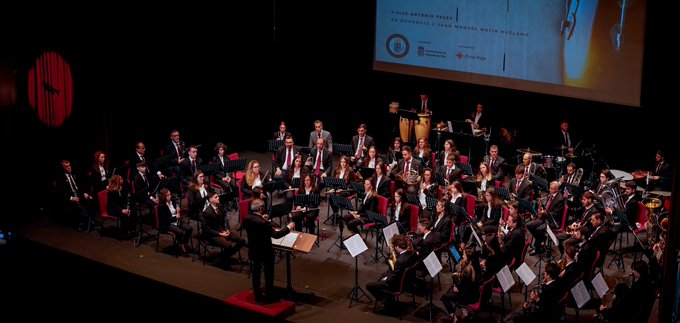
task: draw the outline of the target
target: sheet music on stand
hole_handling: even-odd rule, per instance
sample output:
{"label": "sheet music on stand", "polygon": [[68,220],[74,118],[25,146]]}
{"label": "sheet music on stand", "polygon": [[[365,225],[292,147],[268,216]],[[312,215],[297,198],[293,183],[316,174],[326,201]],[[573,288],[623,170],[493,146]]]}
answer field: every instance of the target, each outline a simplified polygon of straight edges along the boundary
{"label": "sheet music on stand", "polygon": [[343,179],[327,176],[322,178],[325,186],[336,190],[339,189],[346,189],[346,187],[345,183]]}
{"label": "sheet music on stand", "polygon": [[462,169],[466,175],[472,176],[474,175],[472,169],[471,165],[468,163],[463,163],[459,162],[455,164],[457,165],[456,166]]}
{"label": "sheet music on stand", "polygon": [[442,269],[441,261],[440,260],[437,256],[433,250],[424,260],[423,258],[423,263],[427,269],[430,276],[432,277],[436,277],[436,276]]}
{"label": "sheet music on stand", "polygon": [[348,211],[353,211],[354,209],[350,201],[350,200],[343,196],[337,195],[331,195],[330,197],[336,205],[341,208]]}
{"label": "sheet music on stand", "polygon": [[426,199],[426,203],[427,209],[433,212],[437,211],[436,210],[436,207],[438,200],[435,198],[428,196],[426,196],[425,199]]}
{"label": "sheet music on stand", "polygon": [[343,243],[353,258],[367,250],[369,249],[361,237],[360,234],[355,234],[350,237],[344,240]]}
{"label": "sheet music on stand", "polygon": [[498,271],[496,275],[497,278],[504,292],[508,292],[508,291],[515,283],[514,279],[507,265],[506,265]]}
{"label": "sheet music on stand", "polygon": [[274,239],[276,238],[271,238],[272,244],[287,248],[291,248],[292,249],[295,243],[299,237],[299,234],[295,232],[291,232],[286,235],[280,238]]}
{"label": "sheet music on stand", "polygon": [[354,152],[351,145],[345,144],[333,143],[333,153],[337,154],[341,156],[353,156]]}
{"label": "sheet music on stand", "polygon": [[571,288],[571,293],[577,306],[579,309],[583,307],[590,299],[590,295],[587,290],[583,280],[580,280],[575,286]]}
{"label": "sheet music on stand", "polygon": [[387,218],[384,216],[378,213],[371,211],[366,210],[366,213],[367,217],[372,221],[380,228],[385,227],[387,224]]}
{"label": "sheet music on stand", "polygon": [[365,188],[363,184],[364,183],[351,182],[349,183],[352,190],[357,193],[358,197],[363,197],[365,193]]}
{"label": "sheet music on stand", "polygon": [[[548,234],[555,246],[559,246],[558,240],[554,233],[553,232],[549,225],[546,225],[546,230]],[[547,216],[549,216],[548,214]]]}
{"label": "sheet music on stand", "polygon": [[317,207],[320,203],[320,195],[318,194],[297,194],[299,195],[295,196],[295,200],[294,204],[297,206],[310,207]]}
{"label": "sheet music on stand", "polygon": [[523,262],[515,271],[525,285],[528,286],[535,280],[537,276],[536,276],[526,263],[527,262]]}
{"label": "sheet music on stand", "polygon": [[598,273],[591,281],[594,288],[598,294],[599,298],[603,299],[605,294],[609,291],[609,288],[603,277],[601,272],[598,272]]}
{"label": "sheet music on stand", "polygon": [[268,140],[268,151],[275,152],[279,149],[278,148],[284,145],[284,141],[282,140],[275,139],[272,139]]}
{"label": "sheet music on stand", "polygon": [[389,242],[394,235],[399,234],[398,223],[399,222],[394,222],[382,228],[382,229],[386,244],[390,245],[389,244]]}
{"label": "sheet music on stand", "polygon": [[496,192],[499,197],[503,200],[507,201],[511,200],[511,198],[508,189],[505,187],[501,186],[497,188],[496,187]]}
{"label": "sheet music on stand", "polygon": [[549,187],[549,183],[546,180],[539,176],[535,175],[531,175],[530,177],[533,185],[537,188],[542,191],[547,192]]}
{"label": "sheet music on stand", "polygon": [[200,165],[197,168],[202,171],[207,175],[213,174],[216,173],[221,170],[221,164],[219,163],[210,163],[206,164]]}

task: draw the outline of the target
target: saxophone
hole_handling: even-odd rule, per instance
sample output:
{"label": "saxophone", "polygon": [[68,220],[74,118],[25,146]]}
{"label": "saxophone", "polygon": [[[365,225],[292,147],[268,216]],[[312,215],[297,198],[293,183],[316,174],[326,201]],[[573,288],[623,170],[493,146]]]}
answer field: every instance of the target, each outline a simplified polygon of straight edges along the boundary
{"label": "saxophone", "polygon": [[396,252],[394,248],[391,244],[389,244],[390,250],[390,257],[388,260],[388,264],[390,268],[391,271],[394,271],[394,267],[397,259],[396,254]]}

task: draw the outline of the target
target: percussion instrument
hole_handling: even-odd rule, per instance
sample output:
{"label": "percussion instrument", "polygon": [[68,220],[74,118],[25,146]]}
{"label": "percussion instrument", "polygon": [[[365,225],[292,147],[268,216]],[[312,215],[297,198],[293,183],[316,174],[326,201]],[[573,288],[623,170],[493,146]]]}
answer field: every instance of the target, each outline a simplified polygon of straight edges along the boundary
{"label": "percussion instrument", "polygon": [[527,153],[534,155],[542,155],[542,153],[538,151],[532,150],[529,148],[523,149],[519,148],[521,149],[517,149],[517,152],[524,154]]}
{"label": "percussion instrument", "polygon": [[420,117],[420,121],[415,124],[415,128],[416,140],[420,139],[421,138],[425,138],[425,140],[429,140],[430,127],[430,123],[431,115],[428,113],[419,113],[418,116]]}
{"label": "percussion instrument", "polygon": [[620,178],[621,176],[623,180],[628,181],[632,180],[634,179],[633,175],[627,172],[619,170],[611,169],[611,173],[613,174],[615,178]]}

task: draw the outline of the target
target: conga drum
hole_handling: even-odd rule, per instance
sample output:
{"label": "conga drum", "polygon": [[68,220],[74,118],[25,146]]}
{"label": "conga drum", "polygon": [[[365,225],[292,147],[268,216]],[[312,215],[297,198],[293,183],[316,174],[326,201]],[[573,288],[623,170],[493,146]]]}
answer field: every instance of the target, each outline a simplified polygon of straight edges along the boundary
{"label": "conga drum", "polygon": [[413,129],[413,124],[414,122],[408,119],[409,118],[400,117],[400,134],[402,141],[406,143],[410,142],[411,136]]}
{"label": "conga drum", "polygon": [[427,140],[429,140],[429,134],[431,129],[430,127],[430,123],[431,115],[428,113],[419,113],[418,115],[420,118],[420,122],[415,125],[415,129],[416,139],[423,138]]}

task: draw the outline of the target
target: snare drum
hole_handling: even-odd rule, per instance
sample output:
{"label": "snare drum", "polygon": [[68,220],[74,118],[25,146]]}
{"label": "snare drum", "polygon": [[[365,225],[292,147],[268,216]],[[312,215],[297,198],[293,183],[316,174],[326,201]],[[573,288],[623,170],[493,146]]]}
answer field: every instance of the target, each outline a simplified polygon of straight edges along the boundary
{"label": "snare drum", "polygon": [[543,164],[544,168],[553,168],[554,164],[552,163],[555,161],[554,156],[548,155],[543,155]]}

